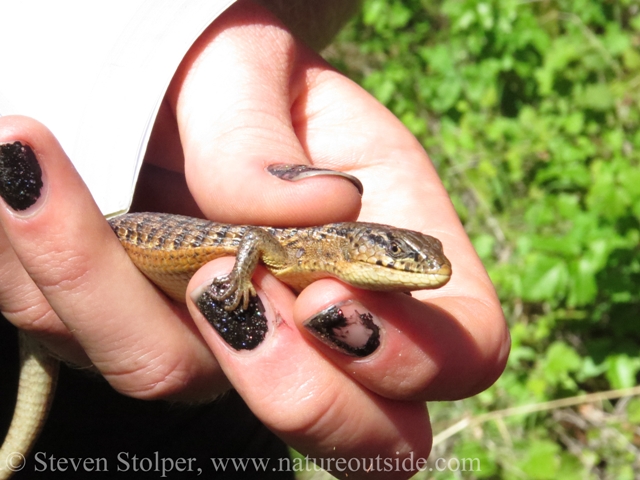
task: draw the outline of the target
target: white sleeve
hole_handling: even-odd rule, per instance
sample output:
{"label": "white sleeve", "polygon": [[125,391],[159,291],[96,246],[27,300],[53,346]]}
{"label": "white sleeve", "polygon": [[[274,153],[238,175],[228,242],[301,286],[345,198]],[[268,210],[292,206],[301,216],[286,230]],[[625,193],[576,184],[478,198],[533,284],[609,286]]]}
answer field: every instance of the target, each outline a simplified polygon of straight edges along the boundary
{"label": "white sleeve", "polygon": [[128,209],[139,170],[158,109],[168,85],[178,65],[189,48],[206,27],[235,0],[18,0],[0,0],[0,18],[4,19],[0,33],[0,115],[17,114],[30,116],[45,124],[56,136],[87,184],[104,215],[123,212]]}

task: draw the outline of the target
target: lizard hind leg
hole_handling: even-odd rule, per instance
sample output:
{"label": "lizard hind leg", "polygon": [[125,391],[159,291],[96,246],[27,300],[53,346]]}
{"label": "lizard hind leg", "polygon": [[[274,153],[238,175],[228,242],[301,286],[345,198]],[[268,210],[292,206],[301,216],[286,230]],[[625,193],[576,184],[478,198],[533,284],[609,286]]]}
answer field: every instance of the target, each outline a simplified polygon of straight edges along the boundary
{"label": "lizard hind leg", "polygon": [[273,235],[261,228],[247,228],[240,242],[236,256],[236,261],[232,270],[229,274],[216,278],[207,291],[215,301],[224,302],[224,310],[233,311],[242,306],[242,310],[247,310],[251,297],[257,296],[256,291],[251,281],[254,271],[262,259],[269,269],[276,269],[288,263],[288,257],[284,248]]}
{"label": "lizard hind leg", "polygon": [[214,300],[223,304],[225,310],[229,312],[234,311],[239,308],[246,311],[248,308],[251,297],[255,297],[257,294],[250,278],[248,280],[239,279],[232,271],[230,274],[215,278],[207,290],[208,293]]}

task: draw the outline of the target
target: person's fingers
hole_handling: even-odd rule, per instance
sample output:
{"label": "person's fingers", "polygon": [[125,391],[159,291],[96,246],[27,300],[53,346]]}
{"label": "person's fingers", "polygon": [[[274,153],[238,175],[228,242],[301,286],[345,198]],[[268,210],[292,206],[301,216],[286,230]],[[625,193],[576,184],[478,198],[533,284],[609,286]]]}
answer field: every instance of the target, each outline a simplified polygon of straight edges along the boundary
{"label": "person's fingers", "polygon": [[[413,346],[422,345],[415,353],[416,362],[406,361],[409,355],[398,361],[385,363],[388,368],[422,368],[418,375],[396,391],[396,395],[416,394],[427,399],[457,398],[479,392],[493,383],[504,369],[510,346],[509,334],[495,290],[462,226],[434,167],[417,141],[393,115],[356,85],[333,72],[326,71],[309,81],[309,89],[313,91],[304,106],[304,111],[294,112],[294,116],[307,118],[307,149],[312,157],[320,155],[335,156],[341,152],[349,159],[360,153],[361,163],[354,168],[366,188],[359,220],[388,224],[422,232],[436,237],[443,243],[444,251],[451,263],[453,273],[448,284],[440,289],[414,292],[412,296],[426,303],[421,307],[400,297],[386,305],[382,300],[376,303],[376,313],[388,321],[392,332],[396,329],[416,334],[409,341]],[[296,321],[300,323],[323,308],[349,299],[358,301],[359,292],[352,291],[347,295],[330,289],[323,293],[320,285],[312,285],[302,293],[296,304]],[[420,350],[428,363],[419,364]],[[418,342],[420,328],[425,339]],[[339,107],[349,101],[349,110]],[[386,387],[378,385],[375,391]]]}
{"label": "person's fingers", "polygon": [[[438,400],[462,398],[482,391],[496,379],[503,370],[506,353],[500,349],[505,343],[503,338],[498,342],[488,342],[475,331],[470,332],[462,322],[469,315],[462,315],[459,306],[448,312],[435,302],[422,302],[405,294],[364,291],[328,279],[315,282],[300,293],[294,308],[294,319],[301,330],[307,333],[306,338],[333,363],[360,384],[386,398],[405,400]],[[487,315],[479,303],[474,314],[480,316]],[[464,304],[464,299],[457,298],[455,302]]]}
{"label": "person's fingers", "polygon": [[185,156],[187,181],[193,196],[207,218],[224,222],[269,225],[308,225],[356,219],[360,206],[360,196],[357,188],[349,181],[338,176],[317,176],[300,181],[287,181],[268,172],[266,167],[276,164],[312,165],[319,167],[336,169],[337,161],[330,159],[309,157],[300,138],[304,129],[292,119],[291,113],[299,102],[305,102],[307,72],[313,65],[330,68],[317,57],[312,57],[269,12],[249,2],[238,2],[216,21],[196,42],[178,70],[167,97],[175,109]]}
{"label": "person's fingers", "polygon": [[[20,265],[14,284],[2,293],[3,309],[14,313],[12,320],[18,327],[58,337],[56,352],[64,357],[77,355],[77,346],[65,351],[60,342],[73,336],[97,368],[115,388],[124,393],[141,398],[167,397],[200,398],[225,389],[228,385],[217,363],[193,325],[185,308],[168,301],[133,265],[92,199],[86,187],[53,136],[39,123],[23,117],[1,117],[0,122],[0,145],[6,148],[0,157],[2,176],[0,223]],[[11,199],[12,191],[21,199],[25,189],[12,189],[11,185],[26,183],[43,182],[21,206]],[[13,295],[23,289],[35,303],[32,309]],[[5,243],[3,253],[11,256]],[[63,331],[59,318],[67,331]]]}
{"label": "person's fingers", "polygon": [[[267,317],[268,330],[262,342],[250,350],[235,347],[223,339],[220,326],[214,328],[199,310],[203,307],[189,302],[189,308],[198,327],[233,385],[261,421],[290,445],[313,459],[370,459],[378,457],[397,463],[410,457],[427,459],[431,445],[431,431],[428,414],[424,402],[403,402],[386,399],[370,391],[324,357],[311,343],[305,340],[293,321],[292,303],[295,295],[261,267],[254,276],[254,281],[264,312],[259,318]],[[233,263],[233,259],[219,259],[206,265],[195,274],[188,289],[189,293],[199,296],[203,285],[229,271]],[[368,463],[353,471],[328,468],[330,472],[339,477],[356,478],[389,478],[389,471],[381,472]],[[403,472],[399,469],[393,478],[403,478],[410,475],[411,470]]]}
{"label": "person's fingers", "polygon": [[[405,376],[377,375],[375,369],[360,368],[361,381],[374,391],[397,398],[454,398],[478,392],[493,382],[504,368],[509,348],[509,337],[495,292],[461,225],[435,170],[420,145],[394,116],[359,87],[328,67],[310,51],[294,49],[296,67],[286,70],[275,68],[267,61],[257,66],[269,75],[258,74],[247,59],[247,66],[240,64],[242,78],[260,79],[257,86],[211,72],[204,76],[217,87],[209,96],[227,107],[215,112],[201,108],[205,86],[191,74],[181,80],[182,89],[177,100],[179,112],[190,112],[181,126],[184,138],[188,132],[197,132],[189,137],[196,146],[207,136],[207,131],[198,130],[196,125],[203,125],[210,131],[225,131],[225,138],[215,137],[203,151],[213,150],[213,143],[223,146],[221,154],[208,162],[202,161],[196,165],[212,164],[228,157],[225,148],[238,148],[235,135],[248,133],[247,142],[279,139],[278,148],[288,148],[295,155],[300,145],[306,157],[335,169],[343,169],[354,173],[366,186],[359,220],[390,224],[435,235],[442,241],[453,265],[453,275],[450,284],[439,290],[416,293],[415,297],[431,303],[423,305],[397,297],[381,317],[390,326],[389,336],[395,331],[414,331],[413,335],[404,339],[408,351],[396,361],[379,362],[385,366],[377,371],[390,373],[419,368],[419,373],[397,388]],[[267,223],[305,225],[318,222],[317,209],[326,205],[321,191],[315,198],[315,207],[308,210],[307,220],[300,220],[298,213],[281,220],[278,212],[286,213],[306,203],[289,201],[271,217],[269,212],[275,204],[251,196],[279,192],[270,179],[261,190],[253,187],[252,180],[227,179],[226,175],[236,169],[249,171],[248,178],[258,178],[265,173],[261,163],[258,169],[251,159],[249,163],[229,162],[223,166],[217,180],[201,170],[190,184],[195,193],[198,183],[209,186],[217,181],[225,184],[220,188],[203,189],[204,202],[214,206],[204,214],[228,218],[216,209],[227,209],[233,222]],[[186,64],[199,75],[212,58],[226,58],[226,35],[234,39],[241,26],[231,24],[235,17],[230,16],[210,38],[204,37],[196,61]],[[301,295],[296,307],[296,321],[301,322],[326,307],[347,300],[344,294],[328,289],[337,298],[330,298],[320,292],[321,286],[312,286],[310,293]],[[260,135],[255,124],[263,125],[260,115],[243,115],[243,110],[230,119],[228,115],[238,97],[219,93],[223,87],[230,92],[238,91],[240,105],[263,105],[281,119],[270,123],[269,135]],[[282,32],[270,24],[255,26],[256,18],[244,15],[242,27],[277,36]],[[196,147],[196,155],[187,154],[187,162],[205,157]],[[422,324],[433,335],[420,340],[420,328]],[[401,335],[397,335],[398,343],[391,342],[388,355],[402,344]],[[255,55],[256,44],[239,42]],[[242,152],[254,152],[251,143],[246,143]],[[241,50],[233,57],[242,61],[246,52]],[[239,199],[233,206],[225,203],[227,198]],[[260,49],[269,48],[268,41],[259,44]],[[357,301],[358,293],[353,291],[350,298]],[[319,305],[317,298],[323,298],[324,306]],[[381,300],[377,310],[385,310]],[[304,78],[304,82],[296,82],[291,79]],[[269,92],[260,91],[267,84]],[[233,83],[243,86],[234,90]],[[311,185],[305,181],[295,185]],[[295,94],[298,101],[289,101]],[[232,196],[229,189],[238,189]]]}
{"label": "person's fingers", "polygon": [[43,342],[47,344],[52,352],[62,355],[63,351],[67,360],[77,365],[87,365],[89,361],[83,351],[73,340],[71,335],[52,309],[41,292],[25,270],[5,234],[4,230],[0,230],[0,310],[3,316],[13,324],[39,338]]}
{"label": "person's fingers", "polygon": [[[359,220],[390,224],[435,235],[442,241],[453,265],[452,281],[443,289],[413,294],[427,303],[423,305],[397,296],[385,310],[381,299],[376,306],[390,337],[387,355],[403,346],[403,356],[379,368],[390,376],[376,375],[376,369],[360,365],[356,378],[375,392],[395,398],[455,398],[477,392],[492,383],[504,368],[509,349],[509,337],[496,294],[461,225],[435,169],[419,144],[393,115],[359,87],[328,67],[317,55],[295,44],[295,40],[268,15],[237,6],[202,37],[181,68],[168,97],[176,110],[185,147],[187,165],[195,174],[190,177],[189,186],[206,216],[238,223],[285,225],[306,225],[354,218],[350,199],[318,184],[329,180],[320,177],[291,184],[271,178],[264,170],[264,152],[295,158],[294,164],[312,161],[325,167],[352,172],[366,185]],[[334,288],[324,295],[314,284],[296,302],[296,321],[301,323],[324,308],[345,301],[359,299],[357,291],[347,295]],[[343,214],[336,214],[335,204],[325,201],[328,193],[333,200],[347,198],[341,206]],[[418,369],[417,374],[396,389],[408,369]],[[414,332],[403,343],[399,331]],[[334,359],[347,370],[351,363]],[[379,365],[371,360],[366,365]]]}

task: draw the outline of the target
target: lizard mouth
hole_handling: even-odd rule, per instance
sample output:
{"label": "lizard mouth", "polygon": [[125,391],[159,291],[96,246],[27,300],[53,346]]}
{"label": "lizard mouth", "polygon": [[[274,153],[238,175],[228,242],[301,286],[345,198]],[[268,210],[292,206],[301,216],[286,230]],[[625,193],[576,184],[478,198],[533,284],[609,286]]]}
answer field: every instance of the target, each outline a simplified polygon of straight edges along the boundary
{"label": "lizard mouth", "polygon": [[435,289],[443,286],[450,280],[452,273],[451,265],[446,264],[442,264],[439,269],[424,272],[403,270],[379,266],[368,265],[361,270],[347,281],[352,285],[370,290],[383,291],[409,291],[425,289]]}

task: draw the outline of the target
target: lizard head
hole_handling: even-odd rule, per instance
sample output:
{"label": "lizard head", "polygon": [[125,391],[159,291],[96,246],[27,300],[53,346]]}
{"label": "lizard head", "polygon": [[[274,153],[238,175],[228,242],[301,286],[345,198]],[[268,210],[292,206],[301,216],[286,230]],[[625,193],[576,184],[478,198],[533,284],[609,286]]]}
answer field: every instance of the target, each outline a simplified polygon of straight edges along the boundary
{"label": "lizard head", "polygon": [[346,257],[354,266],[352,273],[344,278],[349,284],[372,290],[395,291],[406,291],[439,288],[448,282],[452,273],[451,264],[444,254],[442,244],[438,239],[422,233],[383,225],[363,223],[354,228],[348,236],[349,245]]}

